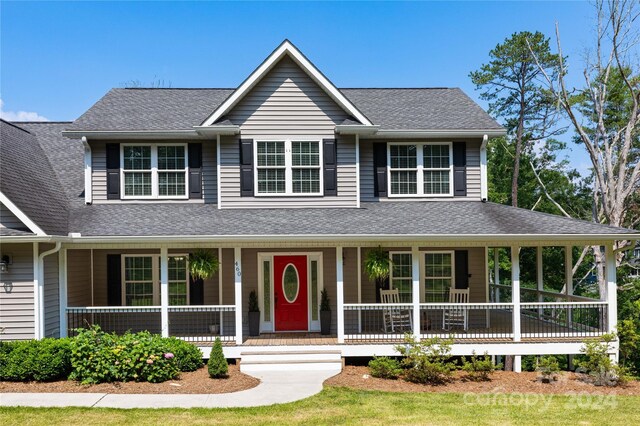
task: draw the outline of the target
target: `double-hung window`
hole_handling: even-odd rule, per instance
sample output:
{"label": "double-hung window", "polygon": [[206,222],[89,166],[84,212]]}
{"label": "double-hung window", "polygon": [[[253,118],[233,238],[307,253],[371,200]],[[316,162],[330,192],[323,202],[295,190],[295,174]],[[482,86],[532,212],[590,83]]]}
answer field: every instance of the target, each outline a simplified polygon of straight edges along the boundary
{"label": "double-hung window", "polygon": [[397,289],[398,291],[400,303],[408,303],[412,302],[412,253],[395,253],[391,252],[391,266],[390,281],[391,289]]}
{"label": "double-hung window", "polygon": [[[152,306],[160,304],[160,289],[161,265],[160,258],[156,255],[124,255],[123,260],[123,278],[122,294],[124,306]],[[189,291],[188,286],[189,280],[187,264],[188,260],[186,255],[168,256],[168,273],[169,305],[188,305]]]}
{"label": "double-hung window", "polygon": [[424,301],[427,303],[439,303],[448,302],[449,292],[454,282],[453,271],[453,252],[427,252],[424,256]]}
{"label": "double-hung window", "polygon": [[257,195],[321,195],[322,179],[321,166],[322,162],[320,144],[320,140],[260,140],[256,141],[256,181]]}
{"label": "double-hung window", "polygon": [[156,198],[187,198],[187,153],[186,144],[123,144],[121,148],[122,190],[123,199]]}
{"label": "double-hung window", "polygon": [[427,196],[453,196],[453,183],[452,143],[430,143],[388,143],[388,156],[390,191],[389,196],[394,197]]}

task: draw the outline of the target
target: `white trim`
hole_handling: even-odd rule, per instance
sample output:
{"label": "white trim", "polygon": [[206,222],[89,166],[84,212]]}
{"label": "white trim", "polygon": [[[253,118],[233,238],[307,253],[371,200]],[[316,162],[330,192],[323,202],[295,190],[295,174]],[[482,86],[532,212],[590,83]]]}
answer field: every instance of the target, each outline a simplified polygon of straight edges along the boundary
{"label": "white trim", "polygon": [[[189,198],[189,170],[188,147],[187,143],[180,142],[180,143],[166,143],[161,144],[151,143],[121,143],[119,148],[120,152],[120,200],[184,200]],[[158,167],[158,148],[162,146],[169,147],[174,147],[181,146],[184,150],[184,157],[185,165],[184,169],[177,169],[173,170],[167,169],[160,170]],[[150,169],[138,169],[124,170],[124,147],[144,147],[146,146],[150,147]],[[165,196],[159,195],[159,174],[167,172],[172,173],[184,173],[185,179],[185,194],[180,196],[179,195],[173,196],[174,195]],[[133,195],[129,196],[125,195],[125,173],[151,173],[151,195]]]}
{"label": "white trim", "polygon": [[188,130],[142,130],[138,131],[132,130],[123,130],[99,131],[91,130],[69,131],[63,131],[62,136],[72,139],[80,139],[83,137],[98,140],[166,140],[204,138],[196,129],[190,129]]}
{"label": "white trim", "polygon": [[485,201],[488,200],[488,183],[487,160],[487,151],[488,135],[484,134],[480,149],[480,172],[481,194],[481,200]]}
{"label": "white trim", "polygon": [[322,87],[332,99],[361,123],[367,125],[373,125],[330,81],[289,41],[285,40],[258,68],[254,70],[246,80],[203,122],[202,126],[211,126],[219,119],[230,111],[285,55],[289,55],[316,83]]}
{"label": "white trim", "polygon": [[421,282],[420,265],[420,252],[418,246],[413,246],[411,251],[412,257],[412,291],[413,313],[413,334],[415,339],[419,341],[421,332],[420,309],[420,291],[421,287],[420,282]]}
{"label": "white trim", "polygon": [[616,260],[614,248],[614,244],[611,242],[606,244],[605,249],[605,263],[606,261],[605,273],[607,286],[606,291],[606,299],[608,306],[607,320],[608,324],[607,331],[610,333],[616,331],[617,325],[617,288],[616,265]]}
{"label": "white trim", "polygon": [[422,137],[437,138],[467,138],[476,137],[481,138],[486,135],[489,137],[498,137],[506,135],[506,130],[502,129],[491,130],[487,129],[470,130],[460,129],[382,129],[369,137],[373,139],[400,138],[418,138]]}
{"label": "white trim", "polygon": [[[360,304],[362,303],[362,273],[361,246],[358,246],[357,249],[357,303]],[[362,333],[362,313],[359,309],[358,314],[358,333]]]}
{"label": "white trim", "polygon": [[356,165],[355,163],[356,169],[356,208],[360,208],[361,198],[361,194],[360,163],[360,138],[359,134],[355,134],[355,143]]}
{"label": "white trim", "polygon": [[[160,249],[160,294],[161,316],[161,333],[163,337],[169,337],[169,316],[168,312],[169,300],[168,263],[168,250],[167,246],[162,246]],[[187,277],[187,293],[189,285],[188,280],[188,274]],[[187,305],[188,303],[188,295],[187,297]]]}
{"label": "white trim", "polygon": [[[276,137],[271,136],[267,137],[254,137],[252,145],[254,162],[254,197],[318,197],[324,195],[324,173],[323,142],[321,137],[309,137],[305,136],[297,137]],[[258,189],[258,169],[284,169],[285,173],[285,193],[260,193]],[[293,166],[292,161],[292,142],[314,142],[318,143],[319,157],[319,162],[318,166]],[[283,166],[258,166],[258,142],[283,142],[285,163]],[[307,193],[299,193],[293,192],[293,169],[315,169],[319,170],[319,192]]]}
{"label": "white trim", "polygon": [[513,333],[515,342],[519,342],[521,339],[521,317],[520,294],[520,273],[519,252],[520,250],[518,246],[511,246],[511,269],[512,275],[511,279],[512,291],[513,315]]}
{"label": "white trim", "polygon": [[[5,194],[0,191],[0,202],[26,226],[27,226],[29,230],[38,236],[46,236],[47,234],[12,202],[9,199]],[[3,237],[4,241],[7,237]]]}
{"label": "white trim", "polygon": [[39,253],[39,243],[35,242],[33,244],[33,305],[34,327],[34,339],[41,339],[40,319],[41,311],[40,307],[44,303],[40,296],[40,282],[39,284],[40,275],[39,268],[40,270]]}
{"label": "white trim", "polygon": [[221,183],[221,151],[220,153],[221,147],[221,136],[218,134],[216,137],[216,177],[217,187],[216,185],[217,191],[217,208],[220,209],[222,208],[222,199],[221,194],[222,196]]}
{"label": "white trim", "polygon": [[[415,198],[432,197],[437,198],[450,197],[454,197],[453,166],[453,143],[445,141],[441,142],[433,141],[427,142],[391,142],[387,143],[387,175],[388,189],[387,193],[389,198]],[[449,168],[424,168],[424,146],[428,145],[447,145],[449,148]],[[448,170],[449,174],[449,192],[445,194],[430,194],[424,192],[424,171],[446,171]],[[392,171],[407,171],[416,173],[416,194],[393,194],[391,190],[391,175]],[[416,168],[391,168],[391,146],[412,146],[416,146]]]}
{"label": "white trim", "polygon": [[58,296],[59,298],[59,336],[62,338],[67,337],[67,318],[66,311],[68,303],[68,295],[67,250],[66,248],[62,248],[59,252],[58,258],[59,288]]}
{"label": "white trim", "polygon": [[92,153],[91,148],[85,136],[81,138],[84,148],[84,184],[85,200],[85,204],[92,204]]}
{"label": "white trim", "polygon": [[337,343],[344,343],[345,338],[344,323],[344,286],[343,263],[343,250],[342,246],[336,246],[336,289],[337,311]]}
{"label": "white trim", "polygon": [[61,248],[61,242],[56,242],[54,248],[40,253],[38,257],[38,270],[39,276],[37,280],[38,284],[38,290],[37,295],[34,295],[34,299],[38,300],[38,328],[39,332],[36,338],[40,339],[45,337],[45,308],[44,304],[45,300],[44,285],[45,287],[45,271],[44,258],[59,251]]}
{"label": "white trim", "polygon": [[242,303],[242,249],[238,247],[234,247],[234,286],[235,308],[235,316],[236,344],[241,345],[243,338]]}

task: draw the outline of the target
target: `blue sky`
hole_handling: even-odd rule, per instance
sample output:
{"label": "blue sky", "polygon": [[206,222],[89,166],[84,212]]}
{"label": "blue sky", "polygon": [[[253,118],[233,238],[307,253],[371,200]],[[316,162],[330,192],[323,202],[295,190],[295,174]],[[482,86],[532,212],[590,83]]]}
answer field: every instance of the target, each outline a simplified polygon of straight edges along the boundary
{"label": "blue sky", "polygon": [[[235,87],[285,38],[289,38],[339,87],[460,87],[477,101],[478,95],[468,77],[468,73],[487,61],[489,50],[517,30],[541,31],[552,37],[556,20],[560,23],[564,51],[571,59],[572,81],[579,85],[583,51],[592,39],[593,7],[587,2],[320,2],[28,2],[0,1],[0,96],[5,116],[28,112],[52,120],[74,120],[112,87],[120,87],[133,80],[149,83],[160,80],[173,87]],[[575,167],[583,169],[587,162],[581,147],[574,147],[572,161]]]}

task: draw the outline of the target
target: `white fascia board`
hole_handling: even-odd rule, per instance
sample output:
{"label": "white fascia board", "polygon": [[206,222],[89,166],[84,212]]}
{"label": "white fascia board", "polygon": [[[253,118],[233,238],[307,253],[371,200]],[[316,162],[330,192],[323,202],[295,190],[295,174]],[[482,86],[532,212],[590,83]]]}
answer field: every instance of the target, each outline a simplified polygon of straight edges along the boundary
{"label": "white fascia board", "polygon": [[[0,191],[0,202],[7,207],[7,209],[19,219],[30,231],[39,236],[46,236],[47,234],[34,222],[23,212],[4,194]],[[5,238],[3,236],[3,241]]]}
{"label": "white fascia board", "polygon": [[125,139],[130,140],[166,140],[203,138],[194,128],[189,130],[139,130],[107,131],[62,131],[63,136],[73,139],[80,139],[84,137],[95,140],[102,140],[106,139],[113,140]]}
{"label": "white fascia board", "polygon": [[390,130],[382,129],[377,132],[372,138],[416,138],[423,137],[436,138],[467,137],[482,138],[486,135],[490,138],[502,136],[506,134],[506,130],[500,129],[474,130],[458,129],[453,129],[449,130],[445,129],[423,130]]}
{"label": "white fascia board", "polygon": [[379,131],[380,126],[376,125],[336,125],[335,130],[336,133],[346,135],[372,135]]}
{"label": "white fascia board", "polygon": [[212,126],[194,126],[195,131],[199,134],[203,136],[235,135],[240,133],[240,127],[236,125],[224,125],[226,126],[218,125]]}
{"label": "white fascia board", "polygon": [[317,84],[321,86],[332,99],[361,123],[365,125],[372,125],[368,118],[362,113],[289,41],[285,40],[275,51],[271,53],[230,96],[202,123],[202,126],[210,126],[231,110],[278,62],[285,55],[289,55]]}
{"label": "white fascia board", "polygon": [[48,242],[67,241],[66,237],[60,238],[49,236],[25,235],[20,236],[0,236],[0,240],[4,243],[19,243],[40,242],[44,242],[44,243]]}
{"label": "white fascia board", "polygon": [[532,244],[541,243],[548,241],[566,241],[591,243],[596,241],[601,242],[608,242],[640,238],[640,234],[514,234],[506,235],[484,234],[451,235],[447,234],[379,235],[372,234],[366,235],[316,235],[229,235],[225,236],[207,235],[159,236],[92,236],[88,237],[78,236],[70,238],[72,243],[112,243],[116,242],[163,243],[179,242],[236,243],[257,243],[316,242],[335,242],[336,244],[358,242],[370,242],[374,243],[391,242],[418,242],[422,241],[431,243],[464,242],[496,242]]}

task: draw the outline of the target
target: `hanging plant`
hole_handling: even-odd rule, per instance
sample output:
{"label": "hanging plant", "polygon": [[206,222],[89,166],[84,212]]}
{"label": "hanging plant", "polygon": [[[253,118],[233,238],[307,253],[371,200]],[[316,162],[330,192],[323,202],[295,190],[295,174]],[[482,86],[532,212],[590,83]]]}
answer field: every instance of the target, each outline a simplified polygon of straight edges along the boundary
{"label": "hanging plant", "polygon": [[380,290],[385,287],[385,281],[389,278],[391,263],[388,252],[384,250],[380,246],[370,251],[369,251],[365,259],[364,264],[365,273],[366,273],[370,280],[374,280],[376,284],[376,302],[380,302]]}
{"label": "hanging plant", "polygon": [[203,279],[204,280],[213,277],[219,269],[219,259],[209,250],[200,249],[189,256],[189,268],[191,277],[195,280]]}

